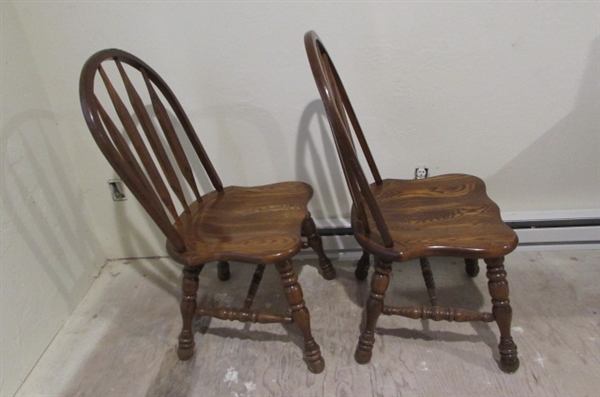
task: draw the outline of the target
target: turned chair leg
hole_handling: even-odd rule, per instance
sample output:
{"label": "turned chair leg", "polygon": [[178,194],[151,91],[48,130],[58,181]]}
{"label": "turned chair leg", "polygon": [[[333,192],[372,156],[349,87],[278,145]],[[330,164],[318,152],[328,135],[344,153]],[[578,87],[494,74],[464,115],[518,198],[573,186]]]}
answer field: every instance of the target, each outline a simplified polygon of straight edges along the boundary
{"label": "turned chair leg", "polygon": [[486,259],[488,284],[493,306],[492,313],[500,331],[500,341],[499,345],[500,357],[500,366],[503,371],[509,373],[515,372],[519,367],[519,361],[517,351],[517,347],[511,335],[511,330],[512,310],[509,299],[509,286],[506,277],[506,272],[504,266],[504,258],[500,258]]}
{"label": "turned chair leg", "polygon": [[310,320],[309,312],[305,305],[303,298],[303,293],[300,285],[297,280],[297,276],[293,269],[291,259],[285,261],[276,263],[277,270],[279,271],[286,298],[290,306],[292,312],[291,314],[293,322],[297,325],[304,338],[304,357],[309,370],[314,373],[321,373],[324,369],[325,364],[320,351],[320,347],[314,339],[311,333]]}
{"label": "turned chair leg", "polygon": [[309,212],[303,222],[302,229],[303,235],[307,236],[307,243],[315,252],[318,256],[319,262],[323,277],[328,280],[333,280],[336,276],[336,272],[330,260],[326,255],[323,249],[321,238],[318,233],[314,221]]}
{"label": "turned chair leg", "polygon": [[464,259],[465,265],[465,270],[467,274],[471,277],[476,277],[479,273],[480,270],[477,259],[470,258],[466,258]]}
{"label": "turned chair leg", "polygon": [[356,265],[355,274],[355,278],[359,280],[364,280],[367,278],[370,265],[370,256],[369,252],[363,250],[363,253],[361,257],[358,261]]}
{"label": "turned chair leg", "polygon": [[217,273],[219,280],[224,281],[226,281],[230,279],[231,275],[229,262],[225,261],[219,261],[217,265]]}
{"label": "turned chair leg", "polygon": [[183,323],[182,330],[179,337],[179,343],[177,353],[180,360],[188,360],[193,356],[195,344],[192,326],[194,317],[197,307],[197,293],[199,286],[199,275],[204,265],[190,267],[184,267],[183,271],[182,290],[182,299],[180,307]]}
{"label": "turned chair leg", "polygon": [[372,351],[375,339],[374,337],[376,324],[379,317],[383,310],[385,293],[389,285],[391,270],[392,272],[391,262],[385,262],[378,258],[375,264],[375,271],[371,279],[371,290],[366,307],[366,326],[359,339],[359,342],[355,354],[355,360],[361,364],[365,364],[369,362],[372,356]]}
{"label": "turned chair leg", "polygon": [[437,306],[437,300],[435,283],[433,274],[428,259],[423,257],[424,258],[420,258],[420,264],[422,271],[422,275],[424,279],[429,297],[430,302],[432,306]]}

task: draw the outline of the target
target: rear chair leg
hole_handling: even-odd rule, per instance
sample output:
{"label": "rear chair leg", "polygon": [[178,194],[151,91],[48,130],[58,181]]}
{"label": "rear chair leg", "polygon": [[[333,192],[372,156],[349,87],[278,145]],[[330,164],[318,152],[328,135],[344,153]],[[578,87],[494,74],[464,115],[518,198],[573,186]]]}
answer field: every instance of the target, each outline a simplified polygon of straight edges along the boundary
{"label": "rear chair leg", "polygon": [[183,323],[182,330],[179,337],[179,343],[177,353],[180,360],[188,360],[193,356],[195,347],[194,336],[192,328],[193,321],[197,306],[197,293],[199,286],[199,275],[204,265],[189,267],[184,267],[183,271],[182,290],[182,299],[180,307]]}
{"label": "rear chair leg", "polygon": [[480,269],[478,264],[478,260],[473,258],[466,258],[464,259],[465,265],[465,270],[467,274],[471,277],[476,277],[479,273]]}
{"label": "rear chair leg", "polygon": [[324,369],[325,364],[320,351],[320,347],[314,339],[311,333],[309,312],[305,305],[302,290],[300,285],[297,281],[297,277],[293,269],[291,259],[285,261],[276,263],[277,270],[279,271],[286,298],[292,311],[291,315],[293,321],[298,327],[303,336],[305,345],[304,350],[304,357],[309,370],[314,373],[321,373]]}
{"label": "rear chair leg", "polygon": [[356,265],[355,274],[355,278],[359,280],[364,280],[367,278],[370,265],[370,256],[369,252],[363,250],[363,253],[361,257],[358,261]]}
{"label": "rear chair leg", "polygon": [[430,264],[427,258],[423,257],[424,258],[420,258],[420,265],[422,270],[422,274],[425,282],[430,302],[432,306],[437,306],[437,300],[435,283],[433,274],[431,269]]}
{"label": "rear chair leg", "polygon": [[509,299],[509,287],[506,278],[506,272],[504,266],[504,258],[484,259],[487,266],[488,287],[492,300],[493,307],[492,312],[500,331],[500,339],[499,348],[501,360],[499,365],[504,372],[511,373],[516,372],[519,367],[519,361],[517,351],[517,347],[511,335],[511,330],[512,310]]}
{"label": "rear chair leg", "polygon": [[217,271],[219,280],[224,281],[226,281],[230,279],[231,275],[229,262],[225,261],[219,261],[217,265]]}
{"label": "rear chair leg", "polygon": [[331,262],[324,252],[321,238],[318,233],[314,222],[309,212],[302,225],[302,232],[307,238],[308,245],[317,253],[319,260],[319,265],[321,269],[323,277],[328,280],[333,280],[336,276],[336,272]]}

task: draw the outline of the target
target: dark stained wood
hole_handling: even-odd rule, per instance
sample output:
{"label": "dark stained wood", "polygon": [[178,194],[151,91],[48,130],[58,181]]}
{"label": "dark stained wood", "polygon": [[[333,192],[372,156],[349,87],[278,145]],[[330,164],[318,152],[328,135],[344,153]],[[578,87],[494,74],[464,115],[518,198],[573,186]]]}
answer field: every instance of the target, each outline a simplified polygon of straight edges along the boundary
{"label": "dark stained wood", "polygon": [[314,373],[319,373],[323,371],[325,364],[320,351],[320,347],[314,339],[311,333],[309,312],[305,305],[302,289],[297,280],[297,277],[293,269],[292,263],[290,259],[276,263],[277,270],[279,271],[286,298],[291,308],[293,322],[297,324],[303,336],[305,345],[304,347],[305,355],[304,357],[310,371]]}
{"label": "dark stained wood", "polygon": [[487,266],[487,271],[486,275],[489,281],[488,286],[492,301],[493,306],[492,313],[500,331],[500,338],[499,349],[501,357],[500,365],[503,371],[510,373],[516,372],[519,367],[519,361],[517,351],[517,347],[511,335],[511,331],[512,309],[510,305],[509,294],[509,286],[506,277],[506,272],[504,266],[504,257],[498,258],[489,258],[484,260]]}
{"label": "dark stained wood", "polygon": [[217,265],[218,272],[217,275],[220,281],[226,281],[230,279],[231,275],[230,270],[230,266],[228,261],[219,261]]}
{"label": "dark stained wood", "polygon": [[272,323],[284,323],[289,324],[293,322],[292,317],[264,311],[256,311],[226,307],[217,307],[213,308],[201,307],[195,312],[200,316],[208,316],[224,320],[259,323],[263,324]]}
{"label": "dark stained wood", "polygon": [[368,251],[364,250],[362,255],[361,257],[357,262],[356,266],[355,275],[356,279],[360,280],[364,280],[367,278],[370,265],[370,254]]}
{"label": "dark stained wood", "polygon": [[304,220],[302,231],[307,240],[307,245],[311,247],[318,255],[319,264],[323,277],[328,280],[333,280],[336,276],[336,271],[328,257],[325,254],[323,248],[322,242],[312,218],[309,213]]}
{"label": "dark stained wood", "polygon": [[[442,255],[485,258],[503,256],[516,248],[518,241],[515,233],[501,221],[499,208],[486,194],[484,182],[477,177],[459,174],[449,174],[417,180],[407,180],[385,179],[381,185],[372,185],[373,197],[388,227],[394,242],[393,248],[387,248],[379,232],[375,229],[368,234],[361,223],[355,223],[354,229],[356,238],[368,247],[371,252],[394,261],[404,261],[421,257],[436,255]],[[372,222],[369,216],[368,221]]]}
{"label": "dark stained wood", "polygon": [[244,310],[248,310],[251,308],[254,298],[262,280],[265,268],[265,265],[257,265],[248,291],[247,296],[244,302]]}
{"label": "dark stained wood", "polygon": [[[378,171],[353,107],[330,56],[316,33],[311,31],[306,33],[304,42],[311,69],[328,117],[339,157],[353,202],[351,219],[354,236],[365,251],[357,266],[356,277],[363,280],[367,275],[369,253],[376,257],[375,271],[371,281],[371,292],[366,305],[366,325],[360,337],[355,356],[356,362],[365,363],[371,359],[377,320],[381,312],[414,318],[455,321],[496,321],[500,330],[501,369],[506,372],[514,372],[518,367],[517,349],[510,334],[511,312],[508,297],[508,285],[502,259],[515,249],[518,243],[517,235],[501,220],[499,207],[487,196],[484,182],[473,175],[451,174],[416,180],[382,179]],[[488,267],[489,289],[493,306],[492,314],[472,312],[463,309],[438,307],[434,281],[427,257],[441,255],[465,258],[465,270],[469,276],[475,277],[479,270],[477,259],[484,259]],[[385,293],[390,281],[391,263],[407,261],[420,258],[422,269],[432,308],[384,306]],[[374,182],[369,182],[359,159],[354,139],[358,140],[363,156],[367,162]]]}
{"label": "dark stained wood", "polygon": [[[304,304],[301,288],[292,269],[291,258],[305,247],[310,247],[317,253],[323,278],[335,279],[335,270],[323,250],[321,240],[307,207],[314,191],[309,185],[301,182],[284,182],[252,187],[224,186],[181,105],[164,80],[149,66],[137,57],[120,50],[108,49],[94,54],[84,65],[80,79],[80,97],[83,114],[91,133],[103,154],[166,237],[168,252],[173,259],[183,265],[181,312],[183,324],[179,338],[178,355],[181,360],[188,360],[194,353],[193,316],[209,316],[225,320],[248,321],[262,323],[296,323],[305,340],[305,357],[309,371],[321,372],[325,366],[319,348],[311,334],[308,310]],[[197,298],[200,272],[207,262],[218,262],[218,278],[225,282],[231,275],[228,260],[258,265],[242,308],[198,307]],[[275,265],[280,273],[291,313],[280,314],[251,309],[266,265]],[[195,173],[202,169],[214,187],[212,191],[201,194]]]}
{"label": "dark stained wood", "polygon": [[478,261],[477,259],[469,258],[465,258],[465,270],[467,274],[471,277],[476,277],[479,273],[480,270],[479,266]]}
{"label": "dark stained wood", "polygon": [[384,299],[390,280],[390,273],[392,272],[391,261],[382,261],[379,257],[375,263],[375,270],[371,280],[371,291],[366,306],[366,325],[359,339],[359,342],[355,354],[355,359],[358,363],[363,364],[367,363],[371,360],[373,347],[375,340],[375,327],[378,319],[384,308]]}
{"label": "dark stained wood", "polygon": [[437,297],[435,283],[434,278],[428,258],[420,258],[420,265],[422,270],[422,274],[425,282],[431,306],[437,306]]}
{"label": "dark stained wood", "polygon": [[382,313],[388,315],[397,315],[415,319],[430,319],[436,321],[465,322],[476,321],[490,322],[494,321],[494,317],[492,313],[483,312],[484,313],[458,308],[444,308],[431,305],[433,306],[395,307],[384,307]]}
{"label": "dark stained wood", "polygon": [[194,315],[197,309],[197,294],[199,286],[199,275],[204,265],[184,267],[183,271],[182,286],[182,298],[180,306],[183,322],[182,330],[179,337],[178,355],[181,360],[188,360],[193,356],[195,343],[192,326]]}

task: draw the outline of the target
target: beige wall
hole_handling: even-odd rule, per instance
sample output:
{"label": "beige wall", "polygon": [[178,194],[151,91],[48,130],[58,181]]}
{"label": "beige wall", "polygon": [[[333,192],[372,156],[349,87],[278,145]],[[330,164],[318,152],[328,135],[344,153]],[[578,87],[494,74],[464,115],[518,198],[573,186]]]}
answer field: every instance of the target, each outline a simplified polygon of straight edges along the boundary
{"label": "beige wall", "polygon": [[86,292],[94,276],[106,259],[96,229],[91,226],[92,219],[82,191],[73,171],[78,167],[65,149],[69,144],[69,137],[64,135],[52,104],[52,95],[46,91],[41,76],[47,71],[37,65],[16,12],[12,4],[2,4],[2,65],[1,88],[2,101],[1,118],[1,249],[0,253],[1,313],[1,365],[0,396],[11,396]]}
{"label": "beige wall", "polygon": [[105,258],[162,254],[164,240],[131,199],[120,203],[110,201],[106,181],[115,176],[93,142],[82,119],[78,101],[78,76],[84,60],[100,48],[115,47],[133,52],[157,69],[180,97],[226,184],[246,185],[302,178],[316,189],[311,211],[323,221],[347,216],[347,197],[328,135],[302,44],[303,33],[314,28],[326,43],[343,78],[384,176],[410,178],[416,165],[426,164],[433,174],[463,172],[479,175],[487,181],[490,193],[505,211],[561,211],[598,209],[600,200],[600,162],[598,68],[599,3],[541,2],[291,2],[46,2],[2,2],[2,366],[2,391],[10,396],[89,284],[92,275]]}

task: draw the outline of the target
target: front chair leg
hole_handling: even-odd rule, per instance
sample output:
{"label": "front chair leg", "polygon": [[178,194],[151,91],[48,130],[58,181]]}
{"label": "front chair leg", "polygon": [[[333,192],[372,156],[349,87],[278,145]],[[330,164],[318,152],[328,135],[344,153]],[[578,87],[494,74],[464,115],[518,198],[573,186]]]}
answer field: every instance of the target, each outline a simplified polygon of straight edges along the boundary
{"label": "front chair leg", "polygon": [[374,337],[376,324],[379,317],[383,310],[385,293],[389,285],[391,269],[391,262],[385,262],[378,258],[375,265],[375,271],[371,279],[371,291],[367,302],[366,311],[366,326],[359,339],[359,342],[355,354],[355,360],[360,364],[366,364],[371,360],[373,347],[375,339]]}
{"label": "front chair leg", "polygon": [[317,231],[316,226],[309,212],[303,222],[302,231],[307,238],[308,245],[313,249],[318,256],[319,262],[323,277],[328,280],[333,280],[336,276],[336,272],[330,260],[326,255],[323,249],[322,240]]}
{"label": "front chair leg", "polygon": [[179,337],[179,343],[177,353],[180,360],[188,360],[193,356],[195,344],[192,327],[193,321],[197,306],[197,293],[199,286],[199,275],[204,265],[189,267],[184,267],[183,271],[182,290],[182,299],[180,307],[183,323],[182,330]]}
{"label": "front chair leg", "polygon": [[276,263],[277,270],[279,271],[286,298],[290,306],[292,312],[291,314],[293,322],[297,325],[303,336],[305,346],[304,350],[305,358],[309,370],[314,373],[321,373],[324,369],[325,364],[320,351],[320,347],[314,339],[311,333],[309,312],[305,305],[301,287],[297,280],[297,276],[294,271],[291,260]]}
{"label": "front chair leg", "polygon": [[500,339],[499,348],[501,360],[499,365],[504,372],[511,373],[516,372],[519,367],[519,361],[517,351],[517,347],[511,335],[511,330],[512,310],[509,299],[509,287],[506,278],[506,272],[504,266],[504,258],[484,259],[487,266],[488,287],[492,300],[493,307],[492,312],[500,331]]}

